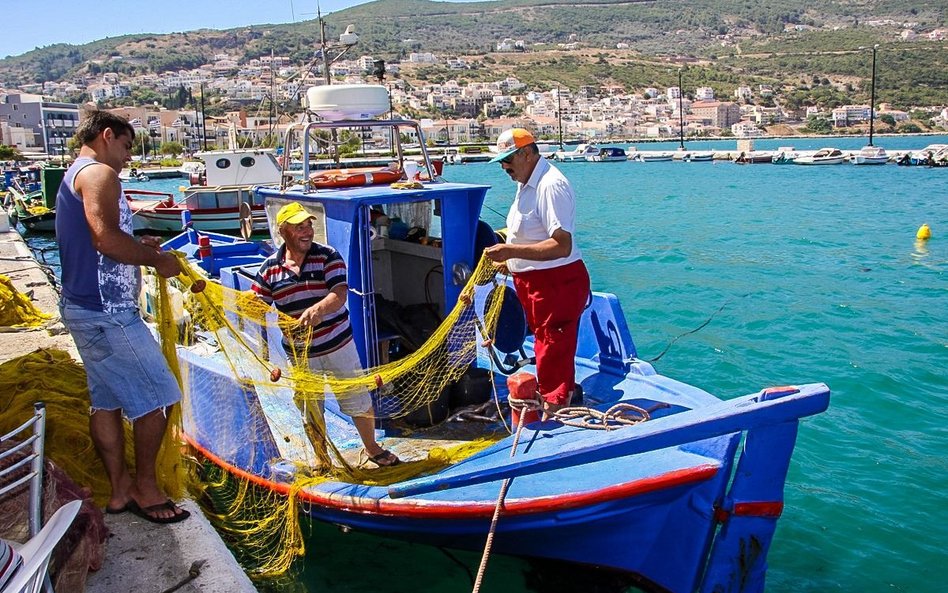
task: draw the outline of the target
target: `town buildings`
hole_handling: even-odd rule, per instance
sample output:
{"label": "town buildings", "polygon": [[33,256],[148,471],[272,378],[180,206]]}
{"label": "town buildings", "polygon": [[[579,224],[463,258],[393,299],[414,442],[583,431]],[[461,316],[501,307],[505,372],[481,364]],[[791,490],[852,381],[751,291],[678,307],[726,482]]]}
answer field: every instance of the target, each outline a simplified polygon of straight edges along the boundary
{"label": "town buildings", "polygon": [[[810,116],[824,117],[838,127],[868,122],[869,106],[848,104],[826,113],[816,109],[793,113],[782,108],[772,86],[741,84],[725,93],[735,100],[718,100],[712,87],[626,89],[615,84],[575,88],[555,87],[544,91],[527,88],[516,76],[505,74],[492,81],[463,81],[446,77],[412,86],[398,76],[402,70],[442,66],[447,74],[472,68],[472,59],[417,51],[408,54],[403,62],[384,63],[369,55],[331,62],[329,75],[342,83],[385,82],[389,89],[394,113],[410,113],[421,121],[426,140],[433,143],[489,142],[510,125],[526,126],[543,138],[595,141],[641,138],[676,138],[682,121],[685,136],[759,136],[767,126],[786,122],[802,124]],[[273,145],[300,112],[300,100],[307,87],[326,83],[321,64],[302,70],[286,56],[266,56],[243,61],[223,51],[198,68],[130,76],[90,68],[99,73],[68,81],[50,82],[0,94],[0,142],[15,146],[25,153],[55,155],[64,150],[80,119],[80,106],[62,99],[84,91],[96,102],[114,102],[128,96],[134,89],[149,89],[163,96],[187,96],[187,109],[166,109],[158,104],[114,108],[148,139],[152,152],[163,143],[178,142],[186,153],[235,142]],[[203,118],[196,99],[209,93],[233,109],[220,118]],[[500,52],[526,51],[522,41],[506,39],[497,44]],[[889,113],[897,123],[906,120],[907,114],[880,105],[875,115]],[[279,112],[272,105],[291,106],[289,113]],[[439,118],[423,119],[426,114],[444,114]],[[384,139],[364,139],[370,143]]]}

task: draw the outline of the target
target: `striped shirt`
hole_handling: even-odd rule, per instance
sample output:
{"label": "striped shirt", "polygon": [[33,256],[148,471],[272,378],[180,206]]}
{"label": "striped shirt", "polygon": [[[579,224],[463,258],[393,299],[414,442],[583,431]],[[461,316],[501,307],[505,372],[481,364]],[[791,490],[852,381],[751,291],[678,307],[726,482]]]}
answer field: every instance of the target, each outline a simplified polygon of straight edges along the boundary
{"label": "striped shirt", "polygon": [[[265,302],[274,304],[279,311],[298,319],[305,310],[326,298],[335,287],[348,284],[345,262],[334,248],[313,242],[301,266],[299,275],[285,266],[286,249],[285,245],[263,262],[254,279],[251,288]],[[337,350],[352,340],[352,333],[347,308],[343,306],[323,319],[312,331],[308,352],[308,358],[324,355]],[[288,336],[284,336],[284,346],[289,348]],[[302,347],[300,340],[295,340],[297,346]]]}

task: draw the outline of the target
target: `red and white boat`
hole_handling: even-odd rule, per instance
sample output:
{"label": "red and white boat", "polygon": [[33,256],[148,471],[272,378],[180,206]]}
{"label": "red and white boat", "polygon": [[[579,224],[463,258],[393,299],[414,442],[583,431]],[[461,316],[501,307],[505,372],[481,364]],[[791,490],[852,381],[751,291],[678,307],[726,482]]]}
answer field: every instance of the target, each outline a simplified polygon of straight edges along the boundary
{"label": "red and white boat", "polygon": [[127,189],[123,190],[133,212],[134,230],[164,233],[179,233],[183,227],[182,215],[186,211],[190,213],[191,224],[196,230],[235,233],[240,230],[241,204],[246,203],[250,209],[253,229],[266,229],[266,218],[262,204],[254,204],[252,186],[244,187],[232,186],[230,187],[192,187],[187,189],[183,199],[177,200],[172,193]]}
{"label": "red and white boat", "polygon": [[262,185],[276,185],[280,183],[282,173],[280,165],[272,149],[234,149],[221,151],[205,152],[197,154],[205,163],[205,185],[192,185],[182,191],[184,195],[179,199],[169,193],[126,189],[125,194],[133,211],[135,229],[159,232],[179,232],[183,229],[182,216],[185,211],[190,213],[191,226],[198,230],[237,233],[241,227],[241,209],[251,212],[251,229],[266,229],[266,218],[262,202],[254,197],[252,187]]}

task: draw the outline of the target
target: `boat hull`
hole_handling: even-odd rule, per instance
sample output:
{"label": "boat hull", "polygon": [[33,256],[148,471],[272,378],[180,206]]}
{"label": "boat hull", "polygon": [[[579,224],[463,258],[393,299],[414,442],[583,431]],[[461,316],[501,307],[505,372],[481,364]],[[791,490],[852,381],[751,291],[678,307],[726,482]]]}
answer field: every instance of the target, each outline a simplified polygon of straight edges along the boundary
{"label": "boat hull", "polygon": [[[656,410],[651,422],[609,433],[565,426],[553,421],[525,426],[516,455],[510,456],[513,437],[506,437],[487,449],[434,474],[384,487],[329,481],[305,488],[298,495],[303,511],[317,520],[414,542],[472,550],[483,549],[503,476],[512,478],[492,548],[499,553],[560,560],[629,572],[640,580],[672,592],[694,592],[701,584],[708,556],[729,543],[715,509],[728,503],[728,481],[736,467],[774,487],[738,489],[738,500],[767,501],[769,517],[745,516],[752,526],[730,525],[740,542],[753,536],[767,548],[782,504],[782,486],[796,433],[796,423],[773,417],[768,422],[777,424],[776,435],[747,433],[747,443],[757,443],[737,461],[741,426],[754,427],[756,422],[733,421],[705,431],[696,425],[716,418],[722,405],[743,411],[751,400],[722,402],[696,389],[657,375],[619,377],[580,366],[577,377],[591,398],[608,386],[606,393],[625,393],[620,400]],[[179,349],[186,394],[182,401],[186,435],[200,453],[232,474],[279,493],[289,493],[293,465],[280,460],[281,437],[268,422],[274,400],[263,400],[251,384],[235,376],[229,365]],[[671,392],[699,407],[690,412],[679,405],[659,405],[658,394]],[[331,399],[326,405],[329,433],[344,420],[334,419]],[[285,418],[300,418],[289,394]],[[658,440],[638,446],[635,441],[650,431]],[[807,414],[824,409],[829,397],[825,391],[825,403],[816,402]],[[755,565],[753,558],[736,558],[735,564]],[[759,451],[759,468],[745,458]],[[529,473],[531,464],[548,464],[535,473]],[[602,404],[587,402],[603,410],[617,402]],[[695,418],[695,428],[686,418],[689,413]]]}
{"label": "boat hull", "polygon": [[882,165],[887,164],[888,160],[888,156],[870,157],[871,156],[854,155],[851,160],[852,164],[857,165]]}
{"label": "boat hull", "polygon": [[[152,231],[164,233],[180,232],[182,228],[182,213],[189,210],[184,207],[158,207],[151,205],[137,205],[133,207],[134,230],[139,231]],[[190,210],[192,227],[198,230],[234,233],[240,231],[239,209],[235,208],[226,209]],[[254,228],[261,228],[266,226],[266,216],[262,207],[254,207],[252,211]]]}
{"label": "boat hull", "polygon": [[[717,526],[711,512],[715,501],[722,500],[738,440],[736,434],[706,441],[701,454],[677,450],[624,459],[610,459],[512,480],[492,548],[498,553],[525,557],[554,559],[630,572],[669,591],[694,591]],[[300,492],[298,499],[306,513],[314,519],[388,537],[432,545],[471,550],[483,549],[501,482],[493,482],[392,499],[386,488],[327,481]],[[289,487],[266,461],[278,457],[275,442],[271,442],[261,415],[261,403],[223,370],[184,356],[185,375],[199,390],[189,389],[184,417],[191,419],[185,429],[193,445],[202,455],[232,474],[284,495]],[[452,467],[451,472],[493,467],[498,460],[510,459],[511,436],[494,446]],[[549,427],[525,428],[518,453],[527,457],[561,450],[559,445],[531,446]],[[232,424],[225,428],[211,421],[208,411]],[[235,435],[235,442],[229,445],[218,440],[222,434]],[[221,402],[233,402],[234,408],[221,411]],[[230,460],[220,456],[220,449],[230,449]],[[555,436],[567,443],[571,437]]]}
{"label": "boat hull", "polygon": [[686,155],[681,159],[685,162],[709,162],[713,161],[713,153],[704,153],[702,154],[690,154]]}
{"label": "boat hull", "polygon": [[842,156],[838,157],[823,158],[801,157],[796,158],[793,164],[802,165],[807,165],[812,166],[817,165],[838,165],[844,162],[845,157]]}
{"label": "boat hull", "polygon": [[52,211],[47,213],[36,215],[30,215],[26,216],[18,215],[18,221],[27,231],[41,233],[50,233],[55,232],[55,212]]}

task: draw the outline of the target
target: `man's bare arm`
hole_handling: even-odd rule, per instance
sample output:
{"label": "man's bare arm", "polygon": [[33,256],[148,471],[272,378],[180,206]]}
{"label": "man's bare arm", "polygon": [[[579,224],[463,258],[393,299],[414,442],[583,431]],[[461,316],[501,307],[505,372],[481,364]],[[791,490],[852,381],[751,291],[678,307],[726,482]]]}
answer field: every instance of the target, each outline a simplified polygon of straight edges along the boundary
{"label": "man's bare arm", "polygon": [[501,243],[488,248],[484,251],[492,261],[500,263],[512,258],[516,258],[534,261],[547,261],[569,256],[572,250],[572,238],[570,233],[561,228],[554,231],[551,238],[532,244],[513,244]]}
{"label": "man's bare arm", "polygon": [[175,255],[157,250],[153,244],[142,244],[133,237],[123,232],[119,225],[119,200],[123,198],[118,177],[110,167],[103,165],[94,165],[85,168],[76,176],[75,185],[77,191],[82,197],[86,220],[89,227],[93,248],[112,259],[121,263],[154,267],[163,277],[170,277],[178,274],[182,270]]}

